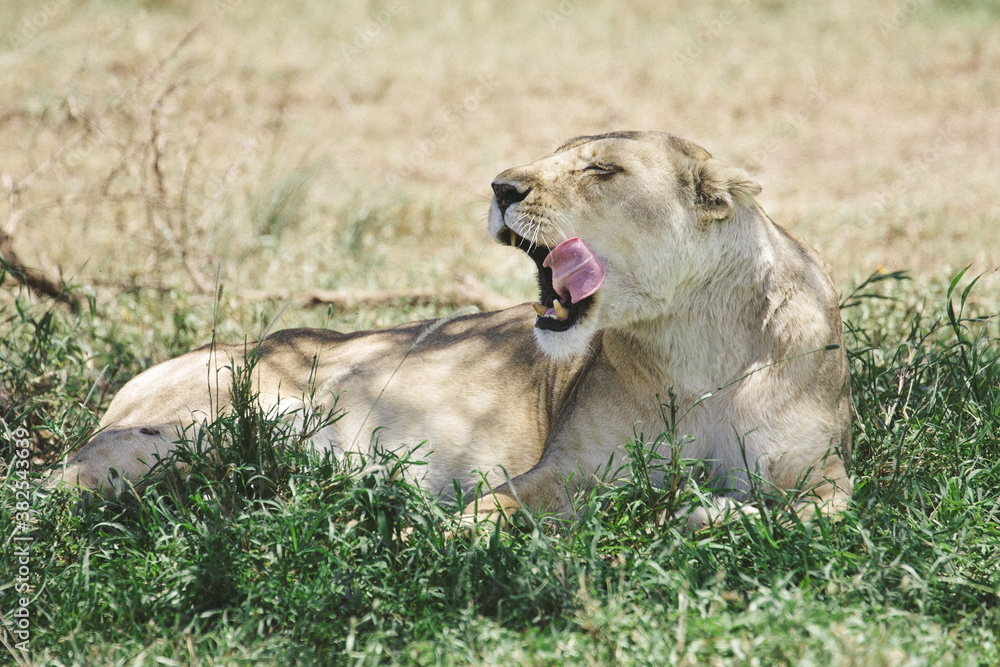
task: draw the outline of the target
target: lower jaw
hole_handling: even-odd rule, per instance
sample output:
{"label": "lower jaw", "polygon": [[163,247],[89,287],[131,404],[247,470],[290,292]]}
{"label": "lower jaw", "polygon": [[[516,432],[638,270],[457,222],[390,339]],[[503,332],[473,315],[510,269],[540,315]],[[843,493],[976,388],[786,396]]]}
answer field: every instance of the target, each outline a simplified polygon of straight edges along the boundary
{"label": "lower jaw", "polygon": [[567,331],[576,326],[576,320],[568,322],[541,316],[536,317],[535,328],[541,331],[548,331],[557,333]]}
{"label": "lower jaw", "polygon": [[585,327],[579,325],[575,325],[565,331],[557,331],[541,329],[536,327],[533,331],[535,340],[541,352],[550,359],[557,361],[569,361],[587,354],[591,351],[591,339],[594,333]]}
{"label": "lower jaw", "polygon": [[[533,304],[537,314],[535,328],[539,330],[557,332],[564,332],[575,328],[587,315],[594,305],[592,295],[575,304],[570,302],[564,307],[555,299],[552,306],[545,306],[540,303]],[[557,316],[553,317],[554,310]]]}

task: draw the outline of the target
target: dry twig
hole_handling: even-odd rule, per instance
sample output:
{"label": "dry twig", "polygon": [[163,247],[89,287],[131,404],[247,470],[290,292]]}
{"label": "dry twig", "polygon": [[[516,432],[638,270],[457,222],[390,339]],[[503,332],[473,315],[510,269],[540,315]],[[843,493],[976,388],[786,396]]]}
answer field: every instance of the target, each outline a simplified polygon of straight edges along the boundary
{"label": "dry twig", "polygon": [[[404,299],[419,304],[438,302],[474,305],[484,311],[498,310],[516,305],[515,301],[491,291],[469,276],[458,276],[453,285],[441,288],[366,291],[348,290],[313,290],[298,292],[277,289],[269,290],[243,290],[235,294],[236,298],[249,301],[284,300],[306,307],[331,305],[346,310],[390,304]],[[203,297],[194,301],[205,300],[212,297]]]}
{"label": "dry twig", "polygon": [[[9,206],[9,216],[6,222],[0,229],[0,268],[20,283],[40,294],[47,296],[67,305],[75,312],[80,308],[79,301],[70,293],[66,291],[66,285],[61,277],[52,276],[43,271],[29,266],[20,256],[14,247],[14,238],[24,213],[21,203],[21,195],[33,182],[54,168],[66,154],[95,132],[101,135],[103,140],[108,140],[97,123],[85,118],[86,127],[60,146],[54,153],[19,180],[5,174],[4,180]],[[193,36],[201,25],[197,24],[182,37],[165,56],[135,81],[132,86],[119,93],[107,106],[102,115],[106,115],[126,101],[148,81],[153,80],[159,72],[183,47]],[[42,205],[51,205],[51,199]]]}
{"label": "dry twig", "polygon": [[28,287],[37,293],[47,296],[70,307],[74,312],[78,312],[80,308],[79,301],[70,293],[66,291],[66,286],[62,279],[51,277],[41,270],[30,267],[20,258],[13,246],[13,241],[12,237],[0,230],[0,266],[5,274],[10,275],[19,283]]}

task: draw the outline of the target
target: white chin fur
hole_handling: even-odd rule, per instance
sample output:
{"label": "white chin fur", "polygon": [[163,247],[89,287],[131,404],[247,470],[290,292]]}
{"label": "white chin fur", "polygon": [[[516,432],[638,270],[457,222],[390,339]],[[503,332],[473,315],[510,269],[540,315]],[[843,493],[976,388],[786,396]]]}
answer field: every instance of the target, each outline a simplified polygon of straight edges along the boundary
{"label": "white chin fur", "polygon": [[534,336],[539,347],[546,356],[554,360],[568,360],[588,352],[590,347],[590,340],[596,332],[581,322],[566,331],[560,332],[534,328]]}

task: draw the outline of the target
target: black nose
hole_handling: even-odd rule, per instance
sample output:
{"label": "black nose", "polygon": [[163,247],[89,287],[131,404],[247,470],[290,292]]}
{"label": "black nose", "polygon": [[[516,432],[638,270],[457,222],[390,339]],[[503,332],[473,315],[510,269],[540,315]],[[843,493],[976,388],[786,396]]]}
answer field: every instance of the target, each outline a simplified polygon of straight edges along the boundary
{"label": "black nose", "polygon": [[531,187],[527,187],[522,191],[518,190],[517,186],[509,183],[498,181],[493,181],[492,186],[502,218],[506,211],[512,204],[523,201],[531,191]]}

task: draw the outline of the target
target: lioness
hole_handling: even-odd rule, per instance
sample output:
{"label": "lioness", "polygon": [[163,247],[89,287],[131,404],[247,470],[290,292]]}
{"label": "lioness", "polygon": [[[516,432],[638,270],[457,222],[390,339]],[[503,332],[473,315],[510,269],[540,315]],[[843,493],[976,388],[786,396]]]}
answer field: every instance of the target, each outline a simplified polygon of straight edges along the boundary
{"label": "lioness", "polygon": [[[771,222],[753,198],[761,189],[741,171],[721,165],[704,149],[684,139],[658,132],[616,132],[572,139],[542,160],[502,172],[493,182],[488,226],[494,239],[528,254],[537,266],[541,301],[505,310],[350,334],[310,329],[283,330],[260,341],[254,377],[264,409],[329,408],[338,395],[343,417],[314,436],[314,444],[343,452],[406,447],[426,441],[427,465],[419,467],[419,483],[428,490],[447,495],[456,481],[470,489],[485,473],[495,492],[470,506],[487,513],[523,506],[567,514],[572,491],[612,459],[621,461],[628,438],[638,431],[662,432],[661,404],[671,391],[681,414],[675,439],[684,458],[706,460],[718,502],[690,515],[693,529],[714,522],[734,507],[746,512],[751,480],[781,490],[796,490],[804,510],[841,511],[853,488],[844,468],[850,449],[849,380],[836,293],[814,250]],[[155,366],[128,382],[113,400],[96,436],[72,457],[59,476],[93,489],[105,484],[111,469],[136,481],[173,448],[180,429],[206,419],[227,405],[231,366],[244,363],[245,345],[204,348]]]}

